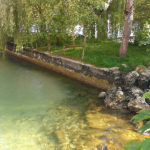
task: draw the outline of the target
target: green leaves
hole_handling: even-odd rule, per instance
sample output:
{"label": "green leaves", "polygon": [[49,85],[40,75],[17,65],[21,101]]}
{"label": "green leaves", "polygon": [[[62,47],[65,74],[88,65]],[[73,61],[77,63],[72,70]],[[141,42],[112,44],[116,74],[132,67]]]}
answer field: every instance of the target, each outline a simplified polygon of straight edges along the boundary
{"label": "green leaves", "polygon": [[[149,53],[150,45],[150,25],[147,21],[146,25],[145,23],[143,29],[140,30],[136,35],[136,41],[138,42],[139,46],[143,46],[147,48],[147,52]],[[150,94],[148,93],[145,94],[149,96],[147,97],[150,97]]]}
{"label": "green leaves", "polygon": [[124,146],[124,149],[127,150],[138,150],[138,148],[140,144],[140,143],[136,141],[132,141],[130,142]]}
{"label": "green leaves", "polygon": [[134,123],[137,123],[144,120],[149,119],[150,119],[150,110],[148,109],[146,110],[142,110],[138,112],[138,114],[133,117],[132,120]]}
{"label": "green leaves", "polygon": [[150,148],[150,138],[148,138],[143,141],[142,142],[132,141],[125,145],[124,148],[126,150],[149,150]]}
{"label": "green leaves", "polygon": [[[137,123],[144,120],[150,119],[150,111],[148,108],[147,110],[143,110],[139,111],[137,115],[134,116],[131,120],[135,123]],[[150,98],[150,91],[146,93],[143,95],[143,98]]]}
{"label": "green leaves", "polygon": [[146,139],[139,144],[138,149],[139,150],[149,150],[150,148],[150,138]]}
{"label": "green leaves", "polygon": [[137,130],[142,134],[148,129],[150,129],[150,121],[147,122],[147,123]]}
{"label": "green leaves", "polygon": [[150,98],[150,92],[148,92],[144,94],[143,97],[144,98]]}
{"label": "green leaves", "polygon": [[[20,0],[7,0],[3,1],[0,1],[0,8],[2,13],[0,13],[0,41],[4,40],[5,44],[9,36],[15,41],[17,45],[22,45],[20,44],[28,45],[30,42],[33,46],[33,43],[40,41],[40,39],[44,37],[48,37],[48,34],[52,36],[51,40],[54,37],[60,38],[65,37],[69,30],[73,30],[76,25],[85,26],[85,27],[90,35],[89,27],[94,24],[97,18],[95,13],[95,9],[99,11],[105,8],[105,0]],[[34,35],[32,34],[34,31]]]}
{"label": "green leaves", "polygon": [[[125,145],[124,148],[126,150],[149,150],[150,148],[150,138],[149,138],[145,139],[146,140],[140,142],[136,141],[132,141]],[[150,110],[142,110],[138,112],[138,114],[133,117],[132,120],[134,123],[138,123],[138,122],[150,119]],[[143,125],[140,129],[139,127],[138,132],[140,132],[142,135],[146,130],[150,129],[150,121],[147,121],[145,125]],[[150,92],[148,92],[144,94],[143,97],[146,98],[150,98]]]}

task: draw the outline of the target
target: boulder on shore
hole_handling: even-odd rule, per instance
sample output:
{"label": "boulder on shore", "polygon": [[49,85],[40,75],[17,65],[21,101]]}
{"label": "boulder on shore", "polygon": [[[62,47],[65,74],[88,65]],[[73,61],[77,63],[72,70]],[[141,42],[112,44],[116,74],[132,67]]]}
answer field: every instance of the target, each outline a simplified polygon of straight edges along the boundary
{"label": "boulder on shore", "polygon": [[113,109],[121,109],[125,107],[126,105],[125,106],[126,101],[125,103],[125,97],[124,93],[121,88],[120,86],[118,89],[116,88],[108,90],[107,93],[106,97],[104,101],[106,105],[107,106]]}
{"label": "boulder on shore", "polygon": [[106,92],[101,92],[98,97],[101,99],[104,99],[105,105],[113,109],[127,109],[133,112],[138,112],[139,110],[146,109],[150,109],[150,99],[146,99],[142,97],[144,93],[149,91],[150,85],[150,69],[145,67],[146,66],[138,66],[135,70],[130,72],[124,76],[122,78],[122,85],[119,84],[118,87],[111,89],[110,89],[105,93]]}

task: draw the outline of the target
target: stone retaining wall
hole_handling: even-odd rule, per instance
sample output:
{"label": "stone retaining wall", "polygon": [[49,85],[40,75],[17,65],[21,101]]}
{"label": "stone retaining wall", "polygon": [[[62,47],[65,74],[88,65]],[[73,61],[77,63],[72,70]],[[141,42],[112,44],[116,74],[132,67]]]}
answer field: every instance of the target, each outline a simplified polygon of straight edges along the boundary
{"label": "stone retaining wall", "polygon": [[98,88],[106,90],[116,87],[116,85],[119,81],[121,77],[121,74],[118,67],[110,68],[100,68],[93,66],[89,64],[85,64],[79,61],[74,60],[66,58],[60,56],[52,55],[46,52],[36,51],[38,50],[32,50],[25,48],[22,50],[24,51],[16,52],[14,48],[16,47],[11,44],[8,45],[8,50],[5,52],[9,55],[24,59],[31,62],[41,66],[63,74],[75,79],[82,81],[85,83],[89,84]]}

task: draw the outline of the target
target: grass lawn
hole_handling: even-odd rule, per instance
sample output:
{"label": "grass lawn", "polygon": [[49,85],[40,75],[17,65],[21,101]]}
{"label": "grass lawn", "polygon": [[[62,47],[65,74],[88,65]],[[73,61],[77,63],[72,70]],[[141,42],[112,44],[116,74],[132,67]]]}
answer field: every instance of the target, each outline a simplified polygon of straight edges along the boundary
{"label": "grass lawn", "polygon": [[[146,49],[144,48],[129,44],[127,55],[127,57],[121,58],[118,56],[120,45],[121,44],[116,42],[110,41],[102,41],[104,42],[94,43],[89,43],[87,44],[87,48],[85,53],[85,57],[83,61],[83,62],[92,64],[99,67],[113,67],[117,66],[121,68],[121,70],[126,71],[126,72],[135,69],[136,66],[141,65],[147,65],[150,61],[150,53],[146,52]],[[82,49],[76,49],[78,50],[72,49],[69,50],[65,52],[65,55],[62,51],[60,54],[60,55],[81,61]],[[126,68],[121,64],[126,64],[127,66],[127,68]]]}

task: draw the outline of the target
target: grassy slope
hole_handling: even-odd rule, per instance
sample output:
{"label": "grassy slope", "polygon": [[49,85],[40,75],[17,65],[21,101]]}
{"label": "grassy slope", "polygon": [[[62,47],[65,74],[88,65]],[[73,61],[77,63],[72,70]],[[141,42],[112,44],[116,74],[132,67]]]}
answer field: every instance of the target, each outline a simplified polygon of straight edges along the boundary
{"label": "grassy slope", "polygon": [[[111,41],[102,41],[104,42],[97,43],[87,44],[87,47],[84,60],[83,60],[84,62],[92,64],[96,66],[103,67],[112,67],[117,66],[121,68],[121,69],[125,71],[129,71],[133,69],[138,65],[147,65],[150,61],[150,54],[143,48],[137,46],[131,45],[129,45],[127,56],[128,57],[122,58],[118,57],[118,52],[120,47],[120,43],[115,42]],[[74,59],[81,60],[82,49],[78,50],[69,49],[65,54],[62,53],[61,55],[73,58]],[[126,68],[122,66],[122,64],[126,64],[128,67]]]}

